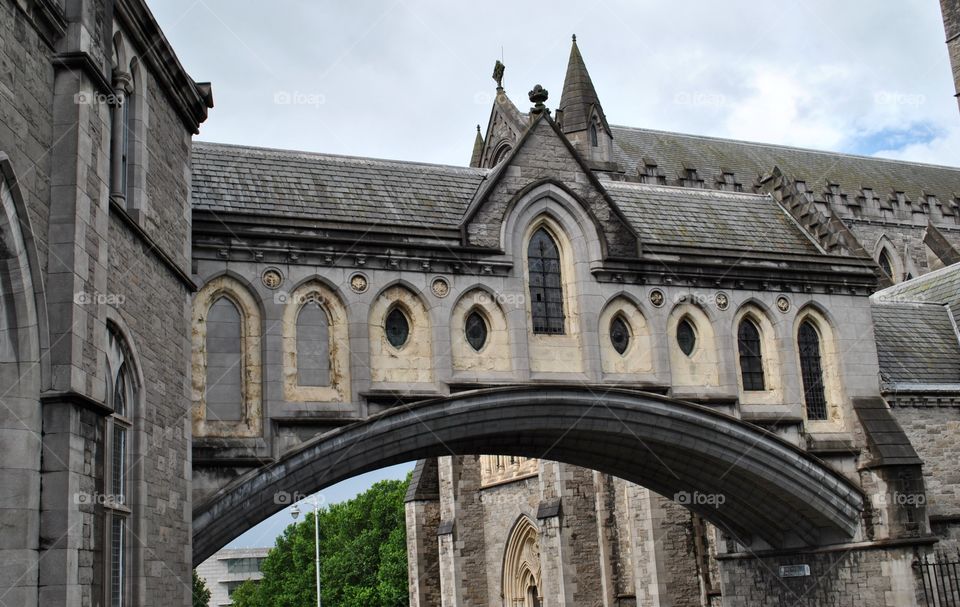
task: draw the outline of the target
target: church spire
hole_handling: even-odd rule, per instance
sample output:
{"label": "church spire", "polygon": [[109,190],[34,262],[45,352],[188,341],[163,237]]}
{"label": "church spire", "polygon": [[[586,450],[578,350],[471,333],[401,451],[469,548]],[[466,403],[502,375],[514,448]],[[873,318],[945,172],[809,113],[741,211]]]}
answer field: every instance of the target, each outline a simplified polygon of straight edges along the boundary
{"label": "church spire", "polygon": [[597,94],[576,42],[576,35],[572,36],[572,45],[560,102],[558,109],[562,111],[563,129],[567,133],[587,130],[590,125],[591,114],[594,109],[604,129],[609,133],[609,128]]}
{"label": "church spire", "polygon": [[484,145],[484,140],[481,134],[480,125],[478,124],[476,128],[476,135],[470,165],[472,167],[480,167],[482,160],[482,156]]}

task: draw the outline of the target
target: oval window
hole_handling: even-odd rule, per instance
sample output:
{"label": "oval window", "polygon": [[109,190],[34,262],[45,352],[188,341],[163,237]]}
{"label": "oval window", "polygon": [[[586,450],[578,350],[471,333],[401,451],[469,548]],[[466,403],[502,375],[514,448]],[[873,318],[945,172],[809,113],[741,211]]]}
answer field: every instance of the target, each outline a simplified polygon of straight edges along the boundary
{"label": "oval window", "polygon": [[685,355],[690,356],[694,350],[696,343],[696,334],[694,328],[688,319],[684,318],[679,322],[676,335],[678,344],[681,350]]}
{"label": "oval window", "polygon": [[476,351],[480,351],[486,343],[488,331],[486,322],[482,315],[477,311],[473,311],[468,315],[465,325],[465,332],[466,338],[471,347]]}
{"label": "oval window", "polygon": [[394,307],[388,314],[386,318],[385,327],[386,336],[389,343],[396,348],[400,348],[407,342],[409,335],[409,323],[406,316],[399,307]]}
{"label": "oval window", "polygon": [[610,327],[610,339],[613,347],[621,355],[625,353],[629,345],[630,339],[630,331],[625,321],[620,316],[616,316],[612,321]]}

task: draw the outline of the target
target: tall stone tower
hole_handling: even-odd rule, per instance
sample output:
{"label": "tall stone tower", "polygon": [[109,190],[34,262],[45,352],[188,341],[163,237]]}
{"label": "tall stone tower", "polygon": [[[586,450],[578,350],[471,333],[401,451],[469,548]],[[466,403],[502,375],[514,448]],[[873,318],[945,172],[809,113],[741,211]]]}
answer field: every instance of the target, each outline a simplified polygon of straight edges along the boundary
{"label": "tall stone tower", "polygon": [[580,154],[592,164],[592,168],[603,169],[613,161],[613,136],[594,86],[576,42],[574,35],[560,102],[557,113],[557,119],[564,133]]}

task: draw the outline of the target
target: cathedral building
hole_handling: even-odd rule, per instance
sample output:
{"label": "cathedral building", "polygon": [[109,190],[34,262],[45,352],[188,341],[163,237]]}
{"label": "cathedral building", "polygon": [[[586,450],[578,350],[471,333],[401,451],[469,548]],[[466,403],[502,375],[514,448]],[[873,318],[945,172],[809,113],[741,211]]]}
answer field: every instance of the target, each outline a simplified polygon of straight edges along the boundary
{"label": "cathedral building", "polygon": [[[410,604],[419,607],[739,606],[776,604],[917,606],[948,605],[935,563],[960,542],[960,338],[960,169],[620,126],[609,118],[575,39],[559,100],[537,84],[520,104],[504,88],[504,65],[495,65],[496,94],[486,129],[477,132],[469,166],[450,166],[191,141],[213,105],[211,87],[188,76],[143,0],[0,0],[0,388],[0,559],[0,605],[190,605],[190,571],[239,534],[300,498],[358,473],[403,461],[417,461],[406,503]],[[958,0],[941,0],[949,48],[958,73]]]}

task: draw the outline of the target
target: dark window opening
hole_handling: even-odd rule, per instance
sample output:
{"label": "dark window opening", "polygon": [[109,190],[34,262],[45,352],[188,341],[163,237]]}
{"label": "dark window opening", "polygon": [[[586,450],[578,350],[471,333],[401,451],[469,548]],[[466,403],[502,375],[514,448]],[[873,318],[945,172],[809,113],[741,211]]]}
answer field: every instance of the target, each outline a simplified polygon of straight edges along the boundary
{"label": "dark window opening", "polygon": [[596,147],[599,145],[598,138],[598,133],[596,125],[591,125],[590,130],[590,139],[592,147]]}
{"label": "dark window opening", "polygon": [[388,342],[394,347],[398,349],[405,345],[409,336],[409,322],[406,316],[399,307],[394,307],[387,315],[385,323],[385,331]]}
{"label": "dark window opening", "polygon": [[882,250],[880,254],[878,261],[879,264],[884,273],[889,277],[893,278],[893,274],[892,265],[890,259],[885,250]]}
{"label": "dark window opening", "polygon": [[465,325],[465,335],[468,343],[474,350],[479,352],[483,347],[487,340],[488,331],[486,322],[481,314],[477,311],[473,311],[468,315]]}
{"label": "dark window opening", "polygon": [[748,391],[761,391],[765,389],[763,367],[761,351],[761,338],[758,328],[752,320],[746,318],[741,321],[738,331],[738,344],[743,390]]}
{"label": "dark window opening", "polygon": [[827,405],[826,401],[821,360],[820,337],[816,329],[810,321],[805,321],[801,324],[798,334],[799,349],[802,379],[804,390],[804,400],[809,420],[827,420]]}
{"label": "dark window opening", "polygon": [[678,344],[681,350],[685,355],[689,356],[693,353],[696,343],[696,334],[692,325],[688,319],[684,318],[678,324],[676,336]]}
{"label": "dark window opening", "polygon": [[559,250],[554,240],[544,228],[540,228],[533,234],[528,247],[528,260],[532,317],[534,333],[549,334],[564,334],[563,292],[561,279]]}
{"label": "dark window opening", "polygon": [[623,318],[618,315],[611,321],[610,330],[610,340],[615,350],[621,355],[625,353],[629,345],[630,339],[630,330]]}

